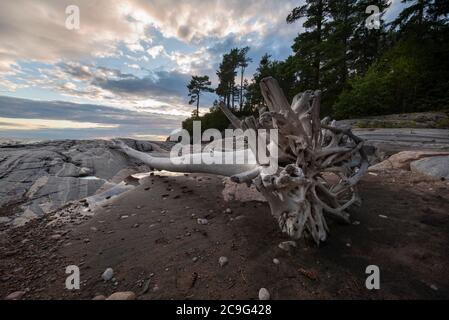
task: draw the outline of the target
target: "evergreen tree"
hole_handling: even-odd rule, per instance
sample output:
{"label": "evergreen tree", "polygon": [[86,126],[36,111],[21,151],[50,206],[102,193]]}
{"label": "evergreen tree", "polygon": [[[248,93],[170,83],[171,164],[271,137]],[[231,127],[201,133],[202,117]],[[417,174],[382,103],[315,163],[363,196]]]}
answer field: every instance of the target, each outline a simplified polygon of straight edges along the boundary
{"label": "evergreen tree", "polygon": [[239,50],[238,65],[240,68],[241,73],[240,86],[240,111],[242,111],[243,106],[243,102],[244,78],[244,74],[245,70],[248,66],[249,63],[253,60],[247,56],[250,48],[249,47],[245,47]]}
{"label": "evergreen tree", "polygon": [[302,18],[305,18],[303,25],[306,31],[298,35],[294,42],[292,48],[298,60],[297,66],[299,67],[298,74],[301,82],[306,83],[310,86],[316,88],[320,88],[322,75],[321,76],[323,46],[322,45],[326,37],[325,33],[326,21],[329,14],[329,7],[328,0],[306,0],[304,5],[294,8],[287,18],[287,23],[293,23]]}
{"label": "evergreen tree", "polygon": [[[359,0],[357,3],[357,19],[354,33],[354,37],[351,44],[351,48],[353,55],[353,59],[352,72],[356,75],[362,75],[366,73],[369,67],[381,54],[387,47],[388,43],[387,35],[388,35],[383,17],[390,4],[389,5],[389,0]],[[378,28],[368,28],[366,25],[366,20],[372,12],[366,12],[366,9],[372,5],[376,6],[379,10],[379,23]]]}
{"label": "evergreen tree", "polygon": [[202,92],[214,92],[214,90],[210,87],[211,85],[211,81],[210,81],[208,76],[204,76],[192,76],[192,78],[190,82],[187,86],[187,87],[189,91],[188,95],[190,98],[189,104],[191,104],[191,105],[196,103],[196,115],[198,118],[199,114],[199,108],[200,96]]}

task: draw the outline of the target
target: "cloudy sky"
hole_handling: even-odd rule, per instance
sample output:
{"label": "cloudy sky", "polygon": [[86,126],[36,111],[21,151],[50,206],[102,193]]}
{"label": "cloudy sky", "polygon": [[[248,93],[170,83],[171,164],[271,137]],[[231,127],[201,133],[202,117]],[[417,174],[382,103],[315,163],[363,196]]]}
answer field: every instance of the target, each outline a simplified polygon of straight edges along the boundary
{"label": "cloudy sky", "polygon": [[[287,25],[284,20],[290,10],[299,4],[300,0],[55,0],[0,0],[0,137],[23,137],[44,139],[67,138],[106,138],[120,136],[155,139],[167,136],[172,130],[178,128],[182,120],[189,116],[193,108],[189,106],[185,87],[192,74],[209,75],[216,85],[215,72],[223,54],[236,46],[251,46],[250,56],[255,61],[248,70],[248,78],[254,72],[257,62],[265,52],[277,59],[284,59],[291,53],[291,41],[301,29],[300,24]],[[66,7],[76,5],[80,10],[80,30],[66,29]],[[201,107],[204,112],[212,101],[213,96],[203,98]]]}

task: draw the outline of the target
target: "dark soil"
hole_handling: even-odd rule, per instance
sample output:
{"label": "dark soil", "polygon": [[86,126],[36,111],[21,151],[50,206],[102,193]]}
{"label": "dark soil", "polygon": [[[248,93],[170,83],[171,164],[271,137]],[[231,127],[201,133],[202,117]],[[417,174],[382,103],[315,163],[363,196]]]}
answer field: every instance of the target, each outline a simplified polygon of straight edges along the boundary
{"label": "dark soil", "polygon": [[[133,291],[142,299],[257,299],[259,288],[266,287],[274,299],[432,299],[449,298],[449,186],[447,182],[432,180],[408,172],[383,174],[376,176],[367,174],[360,184],[363,206],[351,210],[355,224],[343,225],[330,221],[331,234],[327,242],[318,247],[301,240],[293,251],[285,252],[278,248],[278,244],[289,239],[279,231],[266,203],[248,202],[224,202],[221,193],[223,187],[220,178],[205,175],[157,176],[151,177],[141,186],[119,197],[81,223],[65,225],[63,229],[48,227],[46,218],[33,221],[23,227],[5,231],[0,237],[0,298],[19,290],[27,290],[24,299],[91,299],[98,294],[108,295],[118,291]],[[65,268],[69,265],[80,266],[82,286],[80,290],[70,291],[65,288]],[[365,286],[367,265],[377,265],[380,269],[381,289],[369,291]],[[102,281],[101,276],[107,267],[113,267],[118,284]],[[224,255],[230,260],[226,266],[220,267],[217,260]],[[198,225],[197,218],[208,218],[209,225]],[[61,239],[50,239],[56,233],[60,233]],[[232,214],[223,213],[227,207],[232,209]],[[280,265],[273,264],[273,258],[279,259]]]}

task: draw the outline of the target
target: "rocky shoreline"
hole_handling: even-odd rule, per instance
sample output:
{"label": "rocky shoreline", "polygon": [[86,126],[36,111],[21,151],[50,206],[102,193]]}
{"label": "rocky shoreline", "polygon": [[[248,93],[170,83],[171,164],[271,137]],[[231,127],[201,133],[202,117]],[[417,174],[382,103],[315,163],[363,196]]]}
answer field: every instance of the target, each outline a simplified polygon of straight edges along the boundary
{"label": "rocky shoreline", "polygon": [[[351,209],[353,225],[343,226],[331,221],[333,233],[326,244],[318,249],[306,242],[294,243],[280,233],[266,203],[258,195],[257,191],[214,176],[155,172],[114,149],[109,141],[54,141],[25,144],[4,145],[0,147],[0,297],[7,299],[222,299],[254,299],[269,296],[273,299],[388,298],[444,298],[449,296],[447,237],[449,230],[449,181],[434,168],[448,169],[443,165],[449,159],[447,137],[442,131],[401,131],[387,141],[388,134],[378,129],[358,132],[366,138],[373,165],[361,182],[362,207]],[[380,265],[383,276],[383,291],[371,292],[364,288],[365,266],[374,263]],[[141,151],[162,155],[170,149],[171,143],[124,140],[128,145]],[[81,289],[72,291],[64,289],[66,266],[75,265],[81,269]],[[113,269],[113,279],[105,281],[102,276],[108,268]],[[406,151],[407,141],[421,148]]]}

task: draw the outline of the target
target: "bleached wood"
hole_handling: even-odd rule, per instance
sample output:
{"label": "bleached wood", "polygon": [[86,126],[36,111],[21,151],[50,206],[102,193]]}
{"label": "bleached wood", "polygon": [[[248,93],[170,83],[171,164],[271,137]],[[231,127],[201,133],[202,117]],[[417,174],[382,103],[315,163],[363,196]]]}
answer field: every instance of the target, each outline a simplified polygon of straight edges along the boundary
{"label": "bleached wood", "polygon": [[[252,162],[244,165],[235,165],[173,164],[170,159],[153,157],[119,143],[119,147],[127,154],[140,160],[157,169],[182,172],[192,172],[209,173],[230,176],[235,183],[253,183],[270,204],[271,212],[277,220],[281,230],[293,238],[309,237],[318,244],[327,239],[329,231],[325,216],[326,215],[349,223],[349,215],[346,210],[351,206],[360,203],[356,185],[368,168],[368,160],[363,148],[363,140],[356,136],[348,129],[338,128],[330,118],[319,120],[321,91],[308,91],[298,94],[290,105],[277,81],[271,77],[262,80],[260,84],[261,91],[269,110],[261,108],[259,119],[252,117],[240,120],[221,103],[220,108],[228,118],[235,128],[244,130],[251,129],[277,129],[279,134],[277,144],[270,143],[268,149],[278,156],[280,166],[277,172],[268,171],[268,166],[259,162],[257,154],[257,139],[267,139],[256,134],[248,142]],[[231,153],[239,158],[243,157],[244,150],[238,150]],[[201,154],[184,156],[198,158]],[[225,153],[216,155],[221,158]]]}

